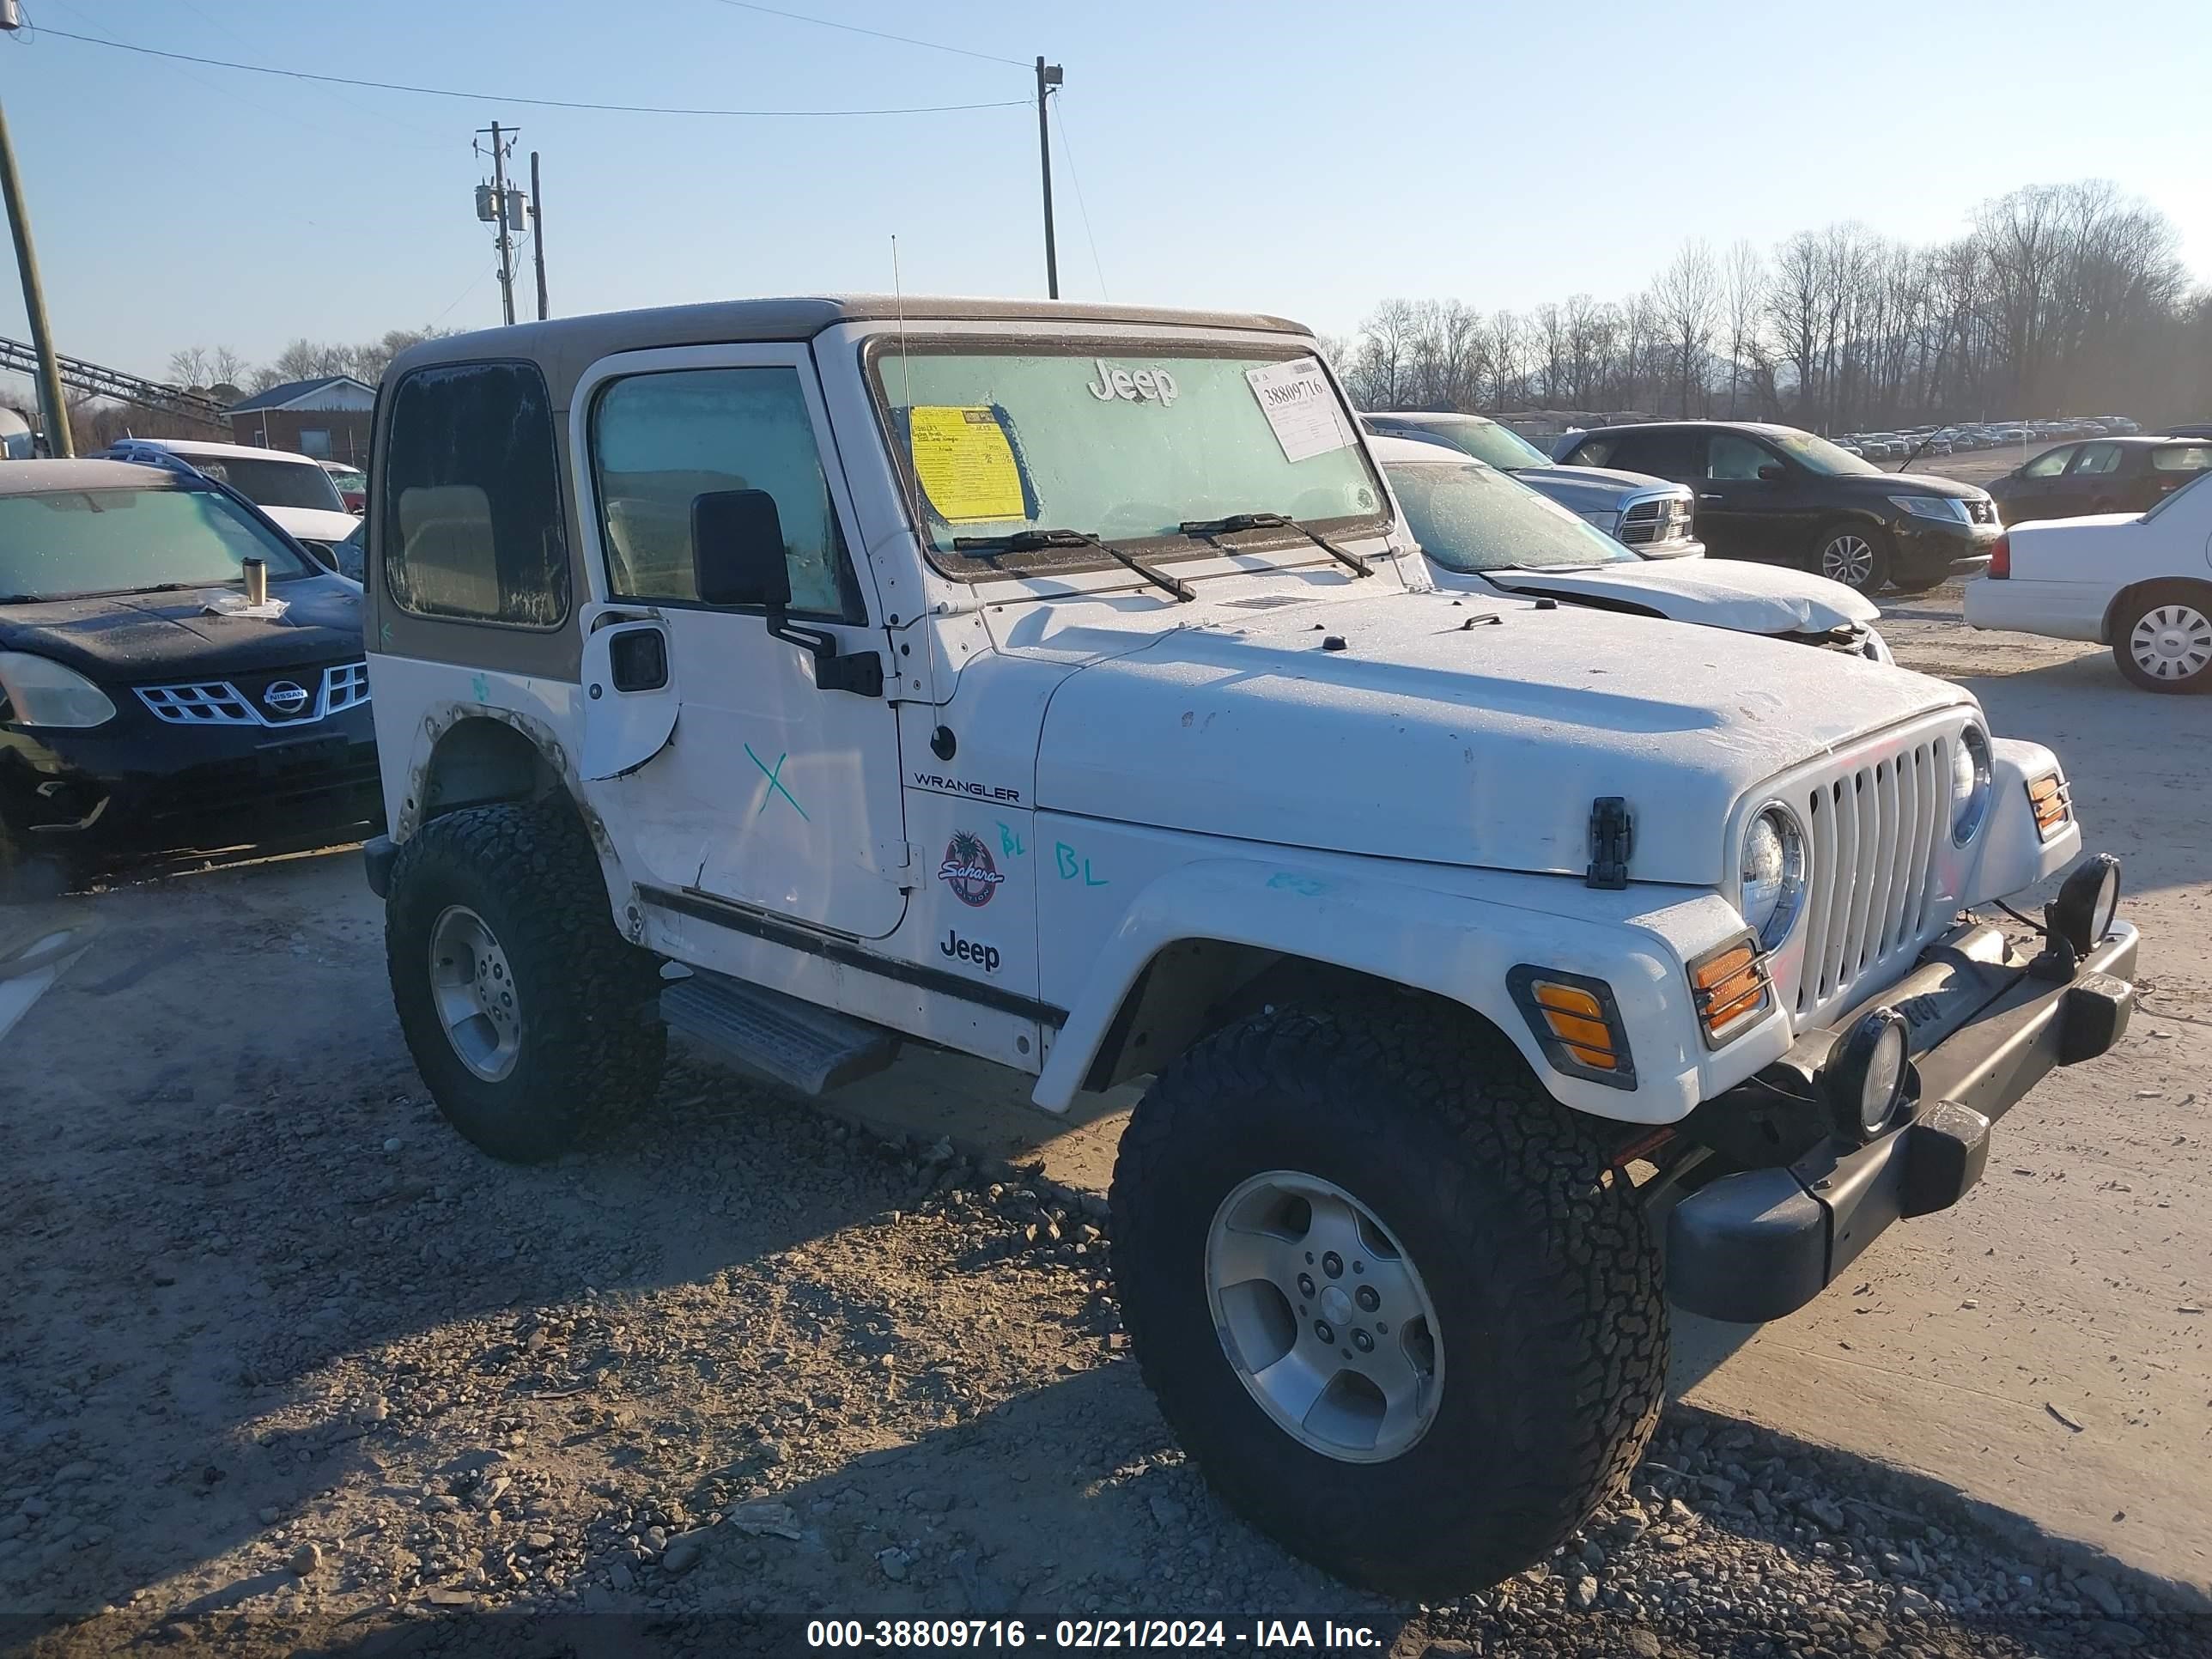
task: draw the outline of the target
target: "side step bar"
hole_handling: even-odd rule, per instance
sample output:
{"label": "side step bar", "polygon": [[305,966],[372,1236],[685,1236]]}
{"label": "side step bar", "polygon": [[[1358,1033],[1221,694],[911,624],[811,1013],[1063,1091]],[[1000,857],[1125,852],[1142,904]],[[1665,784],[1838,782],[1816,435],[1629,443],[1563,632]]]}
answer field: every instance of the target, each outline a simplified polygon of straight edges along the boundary
{"label": "side step bar", "polygon": [[884,1028],[716,973],[696,969],[689,977],[666,984],[659,996],[660,1012],[666,1024],[738,1065],[809,1095],[817,1095],[885,1068],[896,1055],[898,1038]]}

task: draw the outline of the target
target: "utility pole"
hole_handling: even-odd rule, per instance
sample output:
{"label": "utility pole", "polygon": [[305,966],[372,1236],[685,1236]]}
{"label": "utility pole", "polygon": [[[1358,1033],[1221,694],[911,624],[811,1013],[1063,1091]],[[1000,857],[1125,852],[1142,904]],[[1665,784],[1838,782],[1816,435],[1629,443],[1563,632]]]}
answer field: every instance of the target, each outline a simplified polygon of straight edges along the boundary
{"label": "utility pole", "polygon": [[531,185],[531,219],[532,233],[537,295],[538,320],[546,320],[550,315],[543,235],[542,199],[540,191],[539,153],[534,150],[530,155]]}
{"label": "utility pole", "polygon": [[[49,454],[63,459],[75,456],[66,400],[51,333],[22,190],[4,114],[0,109],[0,195],[4,195],[33,344],[38,356],[40,389]],[[21,26],[21,17],[13,0],[0,0],[0,30],[11,32]]]}
{"label": "utility pole", "polygon": [[1048,65],[1041,55],[1035,59],[1042,193],[1044,237],[1048,296],[1056,300],[1059,296],[1047,105],[1048,90],[1063,83],[1063,71],[1060,65]]}
{"label": "utility pole", "polygon": [[504,162],[505,149],[513,141],[516,130],[502,129],[495,120],[489,129],[495,175],[493,199],[504,322],[511,325],[515,320],[513,288],[513,251]]}

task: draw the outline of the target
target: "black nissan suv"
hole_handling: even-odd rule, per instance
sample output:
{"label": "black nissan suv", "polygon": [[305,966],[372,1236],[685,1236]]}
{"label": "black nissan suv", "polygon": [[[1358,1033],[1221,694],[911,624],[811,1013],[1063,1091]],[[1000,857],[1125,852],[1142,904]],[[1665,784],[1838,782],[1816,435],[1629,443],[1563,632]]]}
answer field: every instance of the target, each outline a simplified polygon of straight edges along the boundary
{"label": "black nissan suv", "polygon": [[[126,855],[225,848],[309,836],[337,840],[382,816],[357,586],[320,568],[249,502],[213,479],[108,460],[0,462],[0,889],[35,864],[77,871]],[[267,599],[249,606],[244,581],[247,559],[263,562]]]}
{"label": "black nissan suv", "polygon": [[1799,428],[1759,422],[1684,421],[1607,427],[1590,432],[1559,456],[1563,464],[1617,467],[1683,483],[1697,493],[1696,524],[1710,555],[1798,565],[1871,594],[1887,586],[1917,592],[1985,563],[2001,530],[1996,506],[1986,490],[1937,476],[1887,471],[1825,440]]}

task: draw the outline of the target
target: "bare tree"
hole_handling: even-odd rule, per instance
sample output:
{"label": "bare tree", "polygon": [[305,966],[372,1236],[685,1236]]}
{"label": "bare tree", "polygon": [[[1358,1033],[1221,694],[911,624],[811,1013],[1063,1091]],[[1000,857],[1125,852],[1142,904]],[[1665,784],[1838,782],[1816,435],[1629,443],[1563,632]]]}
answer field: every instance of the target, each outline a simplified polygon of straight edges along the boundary
{"label": "bare tree", "polygon": [[1721,289],[1718,271],[1708,245],[1700,240],[1686,241],[1655,285],[1652,295],[1668,331],[1680,413],[1686,416],[1694,414],[1693,396],[1703,392],[1703,363],[1721,308]]}
{"label": "bare tree", "polygon": [[1738,413],[1739,381],[1748,360],[1755,358],[1759,350],[1759,328],[1765,293],[1765,273],[1763,258],[1748,241],[1740,239],[1730,246],[1723,264],[1724,310],[1727,322],[1729,370],[1728,415],[1733,419]]}
{"label": "bare tree", "polygon": [[172,383],[187,387],[197,387],[208,384],[209,355],[205,348],[195,345],[172,352],[167,365],[167,377]]}

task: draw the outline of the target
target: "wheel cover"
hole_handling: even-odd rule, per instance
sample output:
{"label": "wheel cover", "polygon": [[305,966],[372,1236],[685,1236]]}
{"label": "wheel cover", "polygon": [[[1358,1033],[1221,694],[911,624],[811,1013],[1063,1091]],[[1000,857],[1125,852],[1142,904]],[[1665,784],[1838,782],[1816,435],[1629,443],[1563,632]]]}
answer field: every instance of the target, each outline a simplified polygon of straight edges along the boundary
{"label": "wheel cover", "polygon": [[2136,622],[2128,641],[2130,659],[2148,678],[2176,683],[2195,678],[2212,665],[2212,619],[2191,605],[2179,603],[2157,605],[2146,612]]}
{"label": "wheel cover", "polygon": [[1225,1357],[1262,1411],[1299,1443],[1340,1462],[1375,1464],[1402,1455],[1423,1437],[1436,1417],[1443,1382],[1443,1356],[1434,1304],[1412,1260],[1366,1206],[1331,1182],[1302,1173],[1275,1170],[1248,1178],[1222,1200],[1209,1227],[1205,1267],[1209,1305]]}
{"label": "wheel cover", "polygon": [[1863,588],[1871,580],[1875,562],[1874,549],[1867,540],[1855,533],[1844,532],[1832,538],[1823,549],[1821,558],[1822,574],[1853,587]]}
{"label": "wheel cover", "polygon": [[511,968],[496,937],[477,913],[462,905],[444,909],[431,930],[428,950],[429,982],[434,1008],[455,1055],[473,1075],[487,1082],[501,1082],[514,1069],[520,1052],[520,1006]]}

